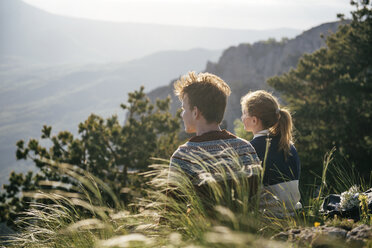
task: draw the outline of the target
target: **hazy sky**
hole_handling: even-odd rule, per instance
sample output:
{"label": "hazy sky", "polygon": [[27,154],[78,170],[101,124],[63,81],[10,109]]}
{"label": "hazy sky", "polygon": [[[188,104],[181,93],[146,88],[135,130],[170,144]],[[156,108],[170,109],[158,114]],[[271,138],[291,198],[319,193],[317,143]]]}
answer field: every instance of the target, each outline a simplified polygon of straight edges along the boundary
{"label": "hazy sky", "polygon": [[304,30],[322,23],[337,20],[336,13],[343,13],[347,16],[353,8],[349,5],[350,0],[23,0],[26,2],[49,12],[69,16],[112,21],[131,22],[152,23],[191,26],[231,28],[240,29],[267,29],[284,27],[300,29]]}

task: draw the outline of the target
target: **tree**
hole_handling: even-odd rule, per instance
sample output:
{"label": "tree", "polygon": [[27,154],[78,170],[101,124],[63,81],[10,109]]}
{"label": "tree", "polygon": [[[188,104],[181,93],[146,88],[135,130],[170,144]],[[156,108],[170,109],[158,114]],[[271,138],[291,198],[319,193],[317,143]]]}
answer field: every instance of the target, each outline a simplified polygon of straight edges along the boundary
{"label": "tree", "polygon": [[355,2],[351,3],[356,6],[356,10],[352,12],[352,20],[350,24],[340,26],[337,32],[329,36],[326,41],[327,46],[318,50],[312,54],[305,54],[299,62],[296,69],[292,69],[288,73],[268,79],[268,83],[278,91],[294,113],[294,120],[297,131],[297,148],[300,154],[303,171],[307,178],[310,170],[320,173],[322,168],[322,155],[335,146],[343,157],[357,168],[359,172],[368,177],[371,171],[372,151],[372,84],[371,80],[372,70],[371,60],[372,52],[372,11],[368,1]]}
{"label": "tree", "polygon": [[246,140],[252,140],[253,136],[254,135],[250,132],[247,132],[244,127],[244,123],[239,119],[236,119],[234,122],[234,131],[237,136]]}
{"label": "tree", "polygon": [[[157,100],[155,104],[150,103],[144,92],[144,88],[129,94],[128,105],[122,104],[122,108],[127,111],[126,121],[124,125],[120,124],[116,115],[106,119],[94,114],[90,115],[87,120],[79,124],[78,137],[74,137],[69,131],[63,131],[52,137],[52,126],[43,126],[41,139],[49,140],[51,144],[49,149],[41,145],[37,139],[30,139],[26,147],[23,140],[17,141],[17,159],[31,159],[40,170],[35,175],[31,172],[24,174],[11,173],[8,185],[4,185],[5,192],[0,195],[0,222],[7,221],[9,225],[13,225],[13,221],[21,211],[27,209],[32,198],[22,192],[53,189],[68,185],[76,186],[80,183],[73,178],[50,166],[47,160],[71,164],[87,172],[105,182],[117,196],[125,189],[126,193],[132,188],[141,191],[145,186],[142,179],[138,176],[128,176],[128,170],[134,170],[145,171],[151,163],[150,157],[164,158],[168,159],[180,143],[178,136],[180,125],[179,117],[173,117],[169,112],[170,98],[163,100]],[[122,194],[122,199],[125,203],[129,203],[131,197],[126,194]],[[64,191],[74,191],[74,187],[64,187]],[[106,200],[108,205],[113,204],[107,195]]]}

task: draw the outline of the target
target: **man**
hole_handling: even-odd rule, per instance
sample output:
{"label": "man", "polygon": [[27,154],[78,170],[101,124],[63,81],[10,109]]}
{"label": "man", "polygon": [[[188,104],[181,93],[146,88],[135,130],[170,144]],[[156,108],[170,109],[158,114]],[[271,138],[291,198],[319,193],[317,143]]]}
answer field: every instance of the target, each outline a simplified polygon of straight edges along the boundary
{"label": "man", "polygon": [[260,169],[260,161],[254,149],[249,142],[240,138],[225,130],[221,130],[220,125],[223,119],[228,97],[231,92],[229,87],[221,78],[209,73],[199,73],[191,72],[179,79],[174,85],[175,93],[179,98],[182,103],[182,117],[186,133],[193,133],[197,134],[187,142],[179,147],[174,153],[171,158],[170,167],[170,181],[174,180],[179,181],[171,172],[179,170],[189,177],[193,185],[200,186],[206,185],[208,180],[217,181],[221,181],[225,180],[222,175],[229,178],[234,177],[235,172],[241,176],[243,173],[246,177],[253,176],[258,176]]}

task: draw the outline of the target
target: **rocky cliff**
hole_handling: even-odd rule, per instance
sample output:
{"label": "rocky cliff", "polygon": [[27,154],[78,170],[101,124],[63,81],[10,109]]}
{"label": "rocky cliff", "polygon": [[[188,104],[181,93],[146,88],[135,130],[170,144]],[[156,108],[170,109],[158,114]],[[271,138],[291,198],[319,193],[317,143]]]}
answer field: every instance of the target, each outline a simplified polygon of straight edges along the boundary
{"label": "rocky cliff", "polygon": [[[218,75],[230,85],[232,92],[228,104],[225,116],[228,130],[233,131],[233,121],[241,116],[240,100],[243,95],[252,90],[262,89],[271,90],[265,81],[270,77],[281,74],[288,71],[296,66],[300,57],[306,53],[311,53],[325,45],[325,37],[331,33],[335,32],[340,24],[340,22],[333,22],[320,25],[304,32],[293,39],[283,39],[279,42],[271,39],[250,44],[241,44],[238,46],[231,47],[225,50],[217,63],[208,62],[205,71]],[[175,113],[180,104],[178,100],[173,93],[173,80],[169,85],[155,89],[148,94],[151,99],[164,98],[170,95],[173,101],[172,103],[171,112]]]}

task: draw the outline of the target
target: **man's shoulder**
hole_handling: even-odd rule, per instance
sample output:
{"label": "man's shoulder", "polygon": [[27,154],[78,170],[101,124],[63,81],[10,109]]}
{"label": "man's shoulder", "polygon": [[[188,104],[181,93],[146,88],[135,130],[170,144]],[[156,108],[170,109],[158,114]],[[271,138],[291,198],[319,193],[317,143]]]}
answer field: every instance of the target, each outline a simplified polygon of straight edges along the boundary
{"label": "man's shoulder", "polygon": [[183,144],[178,147],[174,152],[171,157],[173,157],[178,154],[184,152],[185,152],[185,151],[188,147],[187,143],[189,142],[187,142]]}
{"label": "man's shoulder", "polygon": [[231,139],[234,141],[243,145],[251,145],[250,141],[245,140],[245,139],[239,137],[235,137],[235,139]]}
{"label": "man's shoulder", "polygon": [[211,147],[215,146],[222,147],[226,146],[241,147],[250,147],[252,146],[250,142],[244,139],[235,136],[228,139],[222,139],[210,140],[202,142],[195,142],[189,141],[184,144],[179,146],[177,150],[193,150],[201,148]]}
{"label": "man's shoulder", "polygon": [[[194,145],[189,141],[187,141],[187,142],[179,146],[174,152],[171,157],[171,160],[175,161],[176,160],[185,160],[186,156],[188,158],[194,154],[196,154],[201,153],[199,152],[203,150],[199,147]],[[186,159],[186,160],[190,160],[188,159]]]}
{"label": "man's shoulder", "polygon": [[245,149],[253,149],[254,151],[254,148],[251,143],[251,142],[246,140],[242,138],[237,137],[234,139],[230,141],[236,146],[234,147]]}
{"label": "man's shoulder", "polygon": [[214,140],[202,142],[193,142],[189,141],[179,146],[175,152],[173,153],[172,157],[183,157],[187,155],[196,153],[197,154],[208,152],[214,153],[215,152],[219,152],[223,151],[227,149],[234,149],[238,154],[243,153],[256,153],[255,149],[250,142],[244,139],[235,136],[231,139],[219,140]]}

